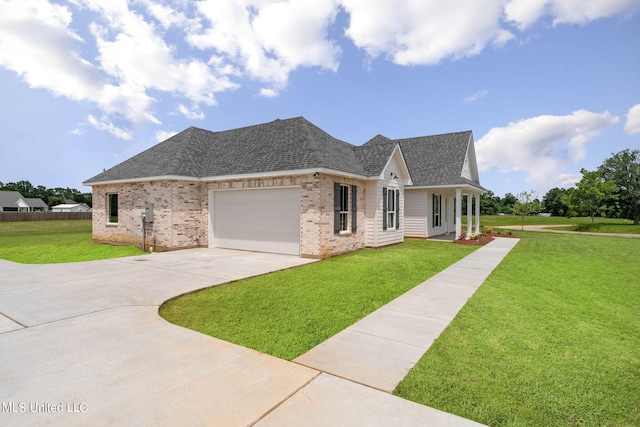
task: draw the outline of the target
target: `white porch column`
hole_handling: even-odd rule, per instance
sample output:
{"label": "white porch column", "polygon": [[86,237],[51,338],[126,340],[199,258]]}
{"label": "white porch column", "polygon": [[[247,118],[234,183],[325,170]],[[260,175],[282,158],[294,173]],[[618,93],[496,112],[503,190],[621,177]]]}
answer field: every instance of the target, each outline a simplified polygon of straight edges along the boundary
{"label": "white porch column", "polygon": [[475,197],[475,226],[475,234],[479,234],[480,232],[480,194],[476,194]]}
{"label": "white porch column", "polygon": [[467,196],[467,239],[469,239],[469,237],[472,233],[472,218],[473,220],[472,213],[473,193],[468,193]]}
{"label": "white porch column", "polygon": [[462,193],[460,188],[456,188],[455,212],[455,237],[456,239],[461,236],[462,232],[462,225],[461,221],[462,213],[461,214],[462,206]]}

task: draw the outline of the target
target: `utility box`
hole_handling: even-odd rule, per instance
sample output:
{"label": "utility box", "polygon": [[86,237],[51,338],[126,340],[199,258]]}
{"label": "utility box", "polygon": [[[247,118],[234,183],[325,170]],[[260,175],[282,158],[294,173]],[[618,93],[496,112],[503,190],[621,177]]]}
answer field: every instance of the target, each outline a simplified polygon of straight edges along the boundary
{"label": "utility box", "polygon": [[145,203],[145,210],[143,215],[144,221],[145,222],[147,223],[154,222],[154,204],[152,203]]}

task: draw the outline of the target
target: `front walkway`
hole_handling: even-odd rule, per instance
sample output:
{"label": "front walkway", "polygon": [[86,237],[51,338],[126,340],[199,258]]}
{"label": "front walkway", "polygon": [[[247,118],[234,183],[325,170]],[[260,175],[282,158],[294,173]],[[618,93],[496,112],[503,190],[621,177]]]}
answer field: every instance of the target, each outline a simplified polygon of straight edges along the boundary
{"label": "front walkway", "polygon": [[[388,394],[424,352],[518,239],[497,239],[299,358],[298,363],[289,362],[167,323],[156,314],[160,303],[171,297],[194,289],[311,262],[297,257],[224,250],[200,249],[92,262],[50,265],[24,265],[0,261],[0,419],[0,424],[16,426],[62,425],[211,426],[324,426],[328,425],[373,426],[477,426],[474,422]],[[377,354],[359,352],[358,344]]]}
{"label": "front walkway", "polygon": [[392,392],[398,384],[455,317],[458,312],[494,269],[520,240],[515,238],[498,238],[481,248],[339,333],[294,360],[300,364],[387,392]]}

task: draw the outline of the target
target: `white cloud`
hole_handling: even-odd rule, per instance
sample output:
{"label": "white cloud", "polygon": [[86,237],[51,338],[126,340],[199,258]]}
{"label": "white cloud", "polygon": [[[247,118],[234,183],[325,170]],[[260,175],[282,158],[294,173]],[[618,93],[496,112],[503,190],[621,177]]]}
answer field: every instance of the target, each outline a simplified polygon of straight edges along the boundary
{"label": "white cloud", "polygon": [[562,171],[586,157],[586,144],[601,133],[605,128],[619,122],[618,117],[612,116],[609,112],[597,113],[580,110],[564,116],[543,115],[511,123],[504,127],[493,128],[475,143],[479,168],[482,171],[493,171],[508,172],[523,171],[528,174],[527,182],[539,188],[550,188],[566,178]]}
{"label": "white cloud", "polygon": [[194,46],[203,50],[213,49],[224,56],[226,61],[234,64],[249,77],[266,83],[270,86],[262,93],[269,97],[275,94],[285,86],[289,75],[295,69],[305,66],[319,66],[333,71],[337,70],[340,48],[333,42],[326,39],[329,26],[334,20],[338,11],[338,0],[256,0],[252,1],[222,0],[202,0],[197,5],[199,14],[203,17],[199,26],[193,26],[188,33],[187,40]]}
{"label": "white cloud", "polygon": [[462,103],[468,103],[477,101],[483,98],[489,93],[488,90],[480,90],[473,94],[464,98]]}
{"label": "white cloud", "polygon": [[160,142],[164,141],[177,134],[179,132],[169,131],[159,131],[155,133],[155,137],[156,141]]}
{"label": "white cloud", "polygon": [[9,0],[0,2],[0,65],[17,73],[30,87],[48,89],[54,94],[78,101],[97,98],[99,94],[99,84],[104,81],[96,67],[81,57],[79,53],[79,47],[84,41],[70,27],[72,15],[68,7],[50,3],[45,0]]}
{"label": "white cloud", "polygon": [[181,103],[178,107],[178,111],[186,117],[193,120],[203,120],[205,117],[204,113],[199,109],[197,105],[192,107],[192,109],[188,109],[187,107],[182,104]]}
{"label": "white cloud", "polygon": [[515,23],[521,31],[527,28],[546,15],[552,16],[554,25],[563,24],[584,24],[597,19],[608,17],[618,14],[631,13],[639,8],[638,0],[609,0],[605,1],[599,0],[510,0],[505,7],[505,13],[507,20]]}
{"label": "white cloud", "polygon": [[131,130],[124,128],[120,128],[114,125],[108,118],[104,116],[98,119],[91,115],[87,116],[87,122],[96,128],[96,129],[106,131],[116,137],[120,139],[131,140],[133,136]]}
{"label": "white cloud", "polygon": [[631,135],[640,134],[640,104],[636,104],[636,105],[630,108],[626,116],[627,120],[624,129],[625,133]]}
{"label": "white cloud", "polygon": [[415,1],[411,0],[343,0],[342,4],[350,16],[350,26],[345,32],[357,46],[365,50],[372,57],[383,55],[391,57],[394,62],[402,65],[435,64],[447,57],[458,58],[477,54],[489,44],[502,45],[513,37],[510,31],[500,27],[499,23],[503,13],[502,0],[489,0],[481,2],[473,0],[452,0],[445,2],[434,0]]}

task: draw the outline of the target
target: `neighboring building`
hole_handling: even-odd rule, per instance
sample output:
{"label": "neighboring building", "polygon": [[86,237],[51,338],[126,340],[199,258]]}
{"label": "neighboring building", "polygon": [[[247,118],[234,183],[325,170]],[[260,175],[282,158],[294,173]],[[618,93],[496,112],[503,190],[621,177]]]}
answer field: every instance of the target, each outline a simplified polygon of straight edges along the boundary
{"label": "neighboring building", "polygon": [[50,209],[54,212],[87,212],[90,210],[89,206],[84,203],[78,203],[72,202],[74,203],[69,203],[61,204],[54,206]]}
{"label": "neighboring building", "polygon": [[0,191],[0,211],[26,212],[39,211],[48,211],[48,205],[38,198],[26,198],[16,191]]}
{"label": "neighboring building", "polygon": [[[219,247],[292,254],[308,257],[322,258],[367,247],[378,247],[402,242],[406,234],[427,237],[451,231],[461,234],[460,205],[463,195],[478,197],[484,190],[479,183],[472,136],[470,132],[395,141],[379,136],[358,147],[336,139],[300,117],[220,132],[213,132],[192,127],[86,181],[93,191],[93,239],[97,242],[141,244],[144,227],[147,247],[163,250],[193,247]],[[151,222],[143,225],[144,208]]]}

